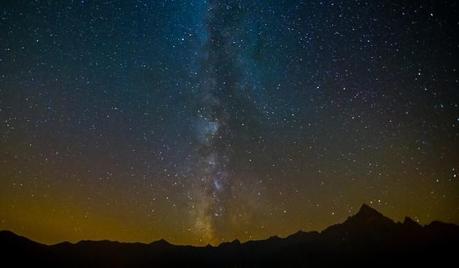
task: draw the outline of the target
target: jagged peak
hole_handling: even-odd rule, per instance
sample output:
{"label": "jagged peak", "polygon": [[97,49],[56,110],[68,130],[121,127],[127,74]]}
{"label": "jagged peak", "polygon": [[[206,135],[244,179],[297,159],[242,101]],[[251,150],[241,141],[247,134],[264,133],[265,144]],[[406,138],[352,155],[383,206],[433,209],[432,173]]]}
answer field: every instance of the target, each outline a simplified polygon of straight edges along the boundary
{"label": "jagged peak", "polygon": [[386,218],[385,216],[375,209],[364,203],[360,208],[359,211],[352,217],[365,218]]}
{"label": "jagged peak", "polygon": [[348,218],[347,222],[350,223],[356,223],[358,222],[367,224],[370,223],[377,223],[375,222],[384,223],[394,223],[392,220],[386,217],[385,216],[375,209],[366,204],[363,204],[360,208],[358,212],[354,215]]}
{"label": "jagged peak", "polygon": [[381,215],[381,213],[380,213],[375,209],[371,207],[365,203],[363,203],[359,210],[357,214],[368,214],[366,215],[370,214]]}

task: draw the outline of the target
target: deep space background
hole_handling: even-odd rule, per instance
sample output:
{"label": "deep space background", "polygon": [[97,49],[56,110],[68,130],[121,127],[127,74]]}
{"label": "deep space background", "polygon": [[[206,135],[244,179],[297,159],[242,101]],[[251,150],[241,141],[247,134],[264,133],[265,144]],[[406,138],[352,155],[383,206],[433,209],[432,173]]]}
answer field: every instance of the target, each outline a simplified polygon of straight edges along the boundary
{"label": "deep space background", "polygon": [[224,241],[262,239],[274,235],[284,236],[299,230],[319,230],[346,219],[364,203],[399,221],[406,215],[424,224],[437,220],[459,223],[459,85],[458,67],[459,49],[459,11],[457,1],[375,1],[228,0],[46,1],[2,0],[0,4],[0,229],[8,229],[46,244],[87,239],[149,242],[163,238],[177,244],[206,245]]}

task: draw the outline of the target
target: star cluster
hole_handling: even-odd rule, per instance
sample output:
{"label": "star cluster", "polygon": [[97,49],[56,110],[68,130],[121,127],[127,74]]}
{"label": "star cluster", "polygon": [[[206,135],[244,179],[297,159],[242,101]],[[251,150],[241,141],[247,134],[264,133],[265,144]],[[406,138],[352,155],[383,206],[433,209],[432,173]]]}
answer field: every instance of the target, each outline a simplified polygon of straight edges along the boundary
{"label": "star cluster", "polygon": [[46,243],[87,239],[105,239],[148,242],[162,238],[178,244],[215,244],[237,238],[243,240],[290,234],[298,230],[320,230],[351,215],[365,202],[393,218],[401,219],[407,214],[422,223],[438,220],[459,223],[459,80],[457,63],[459,44],[458,4],[453,1],[387,1],[218,0],[36,1],[0,1],[0,229],[8,229]]}

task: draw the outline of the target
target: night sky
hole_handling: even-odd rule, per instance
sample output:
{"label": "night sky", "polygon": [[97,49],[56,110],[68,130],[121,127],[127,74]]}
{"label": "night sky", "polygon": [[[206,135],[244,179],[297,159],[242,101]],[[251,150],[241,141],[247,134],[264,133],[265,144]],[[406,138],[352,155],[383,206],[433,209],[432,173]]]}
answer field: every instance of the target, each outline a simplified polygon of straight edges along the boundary
{"label": "night sky", "polygon": [[0,4],[0,229],[7,229],[44,243],[101,239],[148,242],[163,238],[173,243],[198,245],[217,244],[223,241],[261,239],[274,235],[284,236],[300,230],[319,230],[344,220],[366,203],[398,221],[406,215],[424,224],[436,220],[459,223],[459,7],[456,1],[376,1],[224,0],[50,1],[2,0]]}

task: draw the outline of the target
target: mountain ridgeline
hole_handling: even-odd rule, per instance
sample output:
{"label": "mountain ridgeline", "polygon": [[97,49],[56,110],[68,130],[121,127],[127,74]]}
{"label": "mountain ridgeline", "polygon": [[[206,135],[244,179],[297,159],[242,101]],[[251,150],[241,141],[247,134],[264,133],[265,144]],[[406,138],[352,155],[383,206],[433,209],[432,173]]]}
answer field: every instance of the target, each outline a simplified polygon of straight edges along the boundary
{"label": "mountain ridgeline", "polygon": [[450,266],[457,263],[459,250],[459,226],[435,221],[423,227],[408,217],[402,222],[394,222],[367,205],[363,205],[357,214],[348,218],[345,222],[331,226],[321,232],[304,232],[300,231],[285,238],[273,237],[267,239],[242,243],[237,240],[221,244],[216,247],[209,246],[205,247],[182,246],[172,245],[163,239],[149,244],[137,243],[124,243],[108,241],[82,241],[74,244],[66,242],[49,246],[37,243],[8,231],[0,231],[0,267],[36,266],[41,267],[187,267],[191,266],[212,267],[324,267],[332,266],[379,267],[406,265],[410,267],[416,265],[437,267]]}

